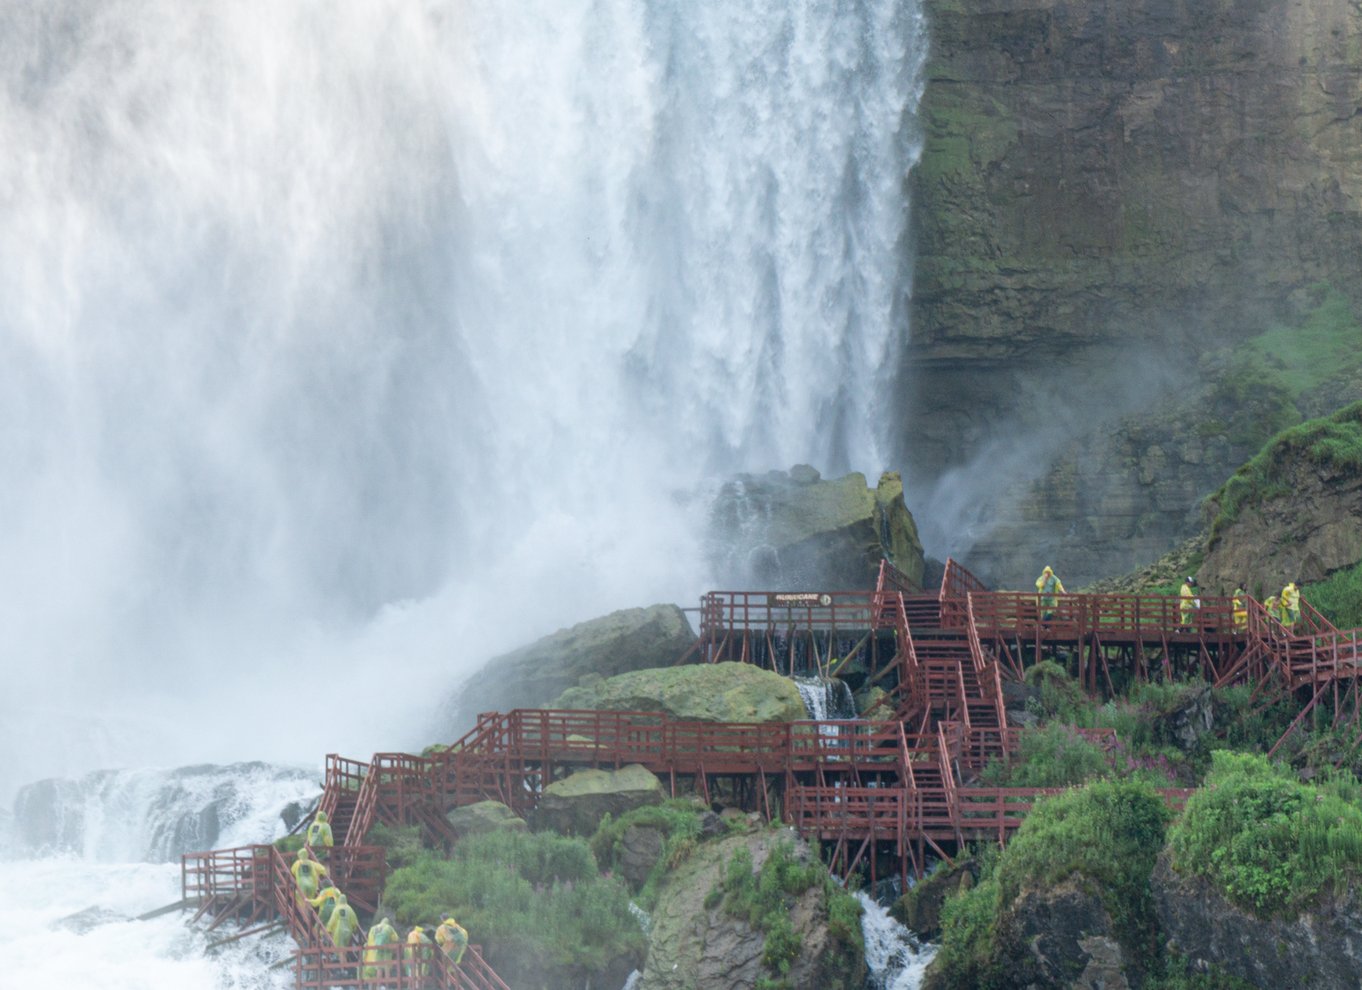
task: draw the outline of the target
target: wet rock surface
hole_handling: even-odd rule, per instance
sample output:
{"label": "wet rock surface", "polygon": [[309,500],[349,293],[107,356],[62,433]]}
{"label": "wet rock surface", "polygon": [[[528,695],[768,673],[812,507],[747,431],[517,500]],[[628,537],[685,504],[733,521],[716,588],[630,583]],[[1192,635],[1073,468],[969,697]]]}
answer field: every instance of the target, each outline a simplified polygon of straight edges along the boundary
{"label": "wet rock surface", "polygon": [[1155,865],[1152,886],[1157,914],[1170,948],[1187,959],[1195,970],[1213,966],[1256,987],[1310,990],[1355,990],[1362,982],[1362,906],[1354,890],[1339,898],[1327,898],[1295,918],[1259,918],[1228,902],[1207,879],[1178,875],[1164,855]]}
{"label": "wet rock surface", "polygon": [[473,726],[479,713],[541,706],[586,677],[607,677],[628,671],[671,666],[691,647],[696,637],[681,609],[674,605],[655,605],[651,607],[621,610],[559,631],[511,653],[494,658],[452,693],[443,706],[440,721],[451,741]]}

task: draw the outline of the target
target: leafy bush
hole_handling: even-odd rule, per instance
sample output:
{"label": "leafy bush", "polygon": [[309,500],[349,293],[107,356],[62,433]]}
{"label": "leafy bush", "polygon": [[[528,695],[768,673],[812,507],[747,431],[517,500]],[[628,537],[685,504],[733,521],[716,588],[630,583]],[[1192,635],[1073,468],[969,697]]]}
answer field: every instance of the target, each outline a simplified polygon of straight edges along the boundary
{"label": "leafy bush", "polygon": [[1337,572],[1325,580],[1304,586],[1301,593],[1309,602],[1340,629],[1350,629],[1362,627],[1362,562],[1350,568]]}
{"label": "leafy bush", "polygon": [[1362,809],[1357,805],[1358,783],[1349,775],[1341,775],[1317,785],[1299,783],[1288,770],[1254,754],[1217,752],[1205,788],[1192,796],[1179,823],[1170,832],[1170,845],[1178,871],[1208,877],[1234,902],[1261,915],[1296,910],[1329,887],[1341,892],[1350,880],[1362,874]]}
{"label": "leafy bush", "polygon": [[1129,948],[1140,950],[1152,949],[1154,922],[1149,882],[1155,858],[1163,846],[1169,813],[1162,798],[1148,785],[1132,780],[1101,780],[1039,802],[1002,854],[997,872],[1001,902],[1010,903],[1025,886],[1050,887],[1075,874],[1095,883],[1118,932]]}
{"label": "leafy bush", "polygon": [[418,826],[392,826],[380,822],[372,826],[365,839],[369,844],[383,846],[386,851],[386,861],[389,868],[396,869],[409,865],[425,854],[425,849],[422,839],[422,829]]}
{"label": "leafy bush", "polygon": [[448,861],[425,853],[391,875],[383,899],[401,924],[431,924],[448,910],[493,957],[529,959],[544,967],[568,967],[592,972],[623,955],[641,956],[645,942],[637,921],[630,910],[628,892],[620,881],[600,876],[593,856],[585,841],[549,834],[516,833],[503,830],[460,840]]}
{"label": "leafy bush", "polygon": [[1076,712],[1087,704],[1087,699],[1082,689],[1063,667],[1051,660],[1042,660],[1025,671],[1024,680],[1027,685],[1039,691],[1039,714],[1046,716],[1072,718]]}
{"label": "leafy bush", "polygon": [[602,868],[617,869],[620,846],[624,835],[633,826],[657,828],[663,832],[664,839],[660,857],[637,895],[637,902],[648,911],[655,905],[660,884],[667,874],[687,858],[699,840],[701,825],[701,810],[691,801],[677,799],[631,810],[617,818],[607,814],[590,841],[591,848]]}
{"label": "leafy bush", "polygon": [[1018,752],[1009,763],[997,760],[990,762],[981,775],[982,782],[990,786],[1033,787],[1054,787],[1075,785],[1110,773],[1111,767],[1102,750],[1079,734],[1073,727],[1057,723],[1021,732]]}
{"label": "leafy bush", "polygon": [[1001,913],[1000,889],[991,867],[982,867],[980,881],[973,887],[950,896],[943,906],[941,916],[942,940],[935,964],[946,987],[971,987],[988,990],[1008,985],[1007,967],[1000,957],[995,942],[996,923]]}

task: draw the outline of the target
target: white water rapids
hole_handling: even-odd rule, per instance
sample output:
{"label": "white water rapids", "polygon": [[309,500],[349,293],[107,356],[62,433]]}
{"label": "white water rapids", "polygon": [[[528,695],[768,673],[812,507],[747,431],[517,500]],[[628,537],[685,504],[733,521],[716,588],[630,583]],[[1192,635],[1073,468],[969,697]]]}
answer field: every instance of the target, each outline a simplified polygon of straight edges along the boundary
{"label": "white water rapids", "polygon": [[[913,161],[925,34],[916,0],[816,0],[803,4],[709,0],[289,0],[48,0],[0,5],[0,529],[0,802],[26,781],[105,768],[261,759],[315,764],[325,752],[418,747],[437,735],[430,702],[493,653],[617,607],[696,600],[707,583],[701,550],[705,486],[727,472],[813,463],[826,472],[882,470],[894,429],[880,410],[906,329],[905,175]],[[6,862],[7,909],[38,925],[78,879],[124,904],[140,883],[83,859]],[[86,944],[91,970],[67,985],[210,986],[188,971],[129,984],[96,978],[102,950]],[[150,940],[142,957],[174,958],[169,942]]]}

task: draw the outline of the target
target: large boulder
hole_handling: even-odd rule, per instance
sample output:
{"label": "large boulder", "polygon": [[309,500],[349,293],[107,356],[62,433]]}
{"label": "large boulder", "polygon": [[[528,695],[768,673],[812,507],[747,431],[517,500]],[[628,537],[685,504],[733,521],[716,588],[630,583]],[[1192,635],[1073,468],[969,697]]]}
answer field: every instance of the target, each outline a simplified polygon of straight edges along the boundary
{"label": "large boulder", "polygon": [[636,808],[663,803],[665,795],[661,781],[643,766],[632,763],[617,770],[588,769],[576,772],[564,779],[551,783],[545,788],[536,811],[537,825],[565,834],[592,835],[607,813],[616,817]]}
{"label": "large boulder", "polygon": [[[1023,889],[999,917],[994,938],[994,949],[1010,977],[1007,986],[1022,988],[1065,988],[1069,990],[1129,990],[1142,984],[1144,970],[1123,946],[1101,897],[1082,877],[1072,877],[1048,887]],[[950,983],[935,960],[926,971],[922,990],[954,990],[959,985]]]}
{"label": "large boulder", "polygon": [[[653,914],[649,949],[638,990],[754,990],[760,980],[773,980],[762,961],[766,935],[725,911],[720,898],[709,896],[720,887],[729,860],[742,847],[749,849],[754,869],[759,871],[776,842],[794,842],[797,854],[806,857],[814,854],[789,829],[757,831],[699,845],[689,858],[668,876]],[[787,914],[800,947],[782,986],[817,987],[823,990],[850,990],[864,985],[864,964],[847,966],[839,946],[828,936],[826,895],[821,883],[788,900]]]}
{"label": "large boulder", "polygon": [[1173,869],[1166,855],[1157,861],[1151,881],[1157,915],[1171,949],[1185,957],[1195,969],[1217,968],[1258,988],[1292,987],[1301,990],[1353,990],[1362,985],[1362,903],[1353,889],[1340,898],[1327,898],[1299,916],[1260,918],[1232,904],[1205,878],[1184,876]]}
{"label": "large boulder", "polygon": [[634,671],[567,690],[546,708],[624,711],[659,711],[681,720],[732,722],[787,722],[809,717],[795,683],[789,678],[746,664],[727,662]]}
{"label": "large boulder", "polygon": [[725,485],[715,498],[711,519],[712,559],[721,584],[771,589],[835,590],[873,588],[881,561],[886,559],[920,586],[924,565],[923,552],[915,523],[904,502],[902,480],[897,472],[884,473],[875,489],[868,488],[865,476],[856,472],[834,480],[822,479],[814,468],[802,464],[788,472],[774,471],[762,476],[743,475]]}
{"label": "large boulder", "polygon": [[684,655],[697,638],[681,609],[673,604],[621,610],[558,632],[492,660],[457,689],[443,706],[442,723],[452,737],[471,729],[479,713],[540,706],[587,676],[610,676],[631,670],[671,665]]}
{"label": "large boulder", "polygon": [[459,837],[482,834],[493,831],[504,829],[515,831],[528,831],[528,824],[503,803],[491,800],[485,800],[456,808],[445,814],[446,821]]}

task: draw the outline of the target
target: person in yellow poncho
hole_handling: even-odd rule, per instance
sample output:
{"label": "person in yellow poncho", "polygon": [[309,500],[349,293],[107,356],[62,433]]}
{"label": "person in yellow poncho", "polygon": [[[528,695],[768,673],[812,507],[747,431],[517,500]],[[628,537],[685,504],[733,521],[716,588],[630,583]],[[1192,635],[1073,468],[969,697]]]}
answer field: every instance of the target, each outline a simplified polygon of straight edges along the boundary
{"label": "person in yellow poncho", "polygon": [[307,848],[299,849],[296,861],[290,868],[298,888],[297,897],[300,906],[304,905],[313,897],[317,895],[320,879],[329,872],[324,865],[312,858]]}
{"label": "person in yellow poncho", "polygon": [[316,897],[308,898],[308,903],[317,910],[323,927],[328,924],[336,904],[341,894],[340,890],[334,886],[329,878],[323,877],[320,883],[320,889]]}
{"label": "person in yellow poncho", "polygon": [[1236,631],[1241,631],[1247,628],[1247,614],[1246,593],[1241,584],[1237,584],[1233,594],[1232,603],[1233,626]]}
{"label": "person in yellow poncho", "polygon": [[408,964],[404,967],[407,978],[423,982],[429,973],[431,953],[433,949],[432,941],[421,925],[412,926],[406,940],[405,958]]}
{"label": "person in yellow poncho", "polygon": [[334,945],[338,948],[343,949],[351,944],[355,933],[359,928],[359,921],[353,909],[349,906],[345,895],[341,894],[336,899],[336,903],[326,928],[332,939]]}
{"label": "person in yellow poncho", "polygon": [[385,916],[380,916],[369,931],[363,956],[364,965],[362,971],[363,978],[371,980],[396,980],[396,962],[400,938],[396,930]]}
{"label": "person in yellow poncho", "polygon": [[1192,576],[1188,576],[1182,585],[1179,592],[1180,602],[1179,608],[1180,626],[1184,629],[1190,629],[1192,625],[1192,617],[1194,612],[1200,608],[1200,600],[1197,596],[1198,590],[1198,584],[1196,578]]}
{"label": "person in yellow poncho", "polygon": [[466,931],[457,921],[447,914],[442,914],[441,923],[436,929],[435,940],[442,950],[456,964],[460,963],[468,945],[468,935]]}
{"label": "person in yellow poncho", "polygon": [[1291,581],[1283,588],[1279,599],[1280,603],[1281,620],[1283,624],[1289,628],[1293,628],[1300,621],[1300,593],[1294,581]]}
{"label": "person in yellow poncho", "polygon": [[313,822],[309,824],[306,833],[306,842],[318,859],[325,859],[329,850],[334,844],[334,838],[327,814],[319,809]]}
{"label": "person in yellow poncho", "polygon": [[1058,596],[1065,593],[1064,586],[1048,564],[1036,580],[1037,601],[1040,608],[1042,621],[1048,621],[1053,617],[1057,604]]}

